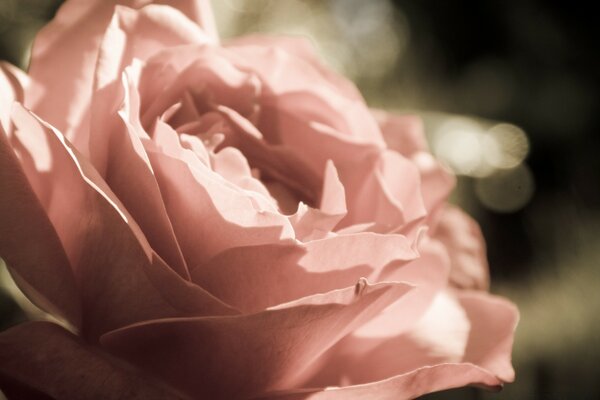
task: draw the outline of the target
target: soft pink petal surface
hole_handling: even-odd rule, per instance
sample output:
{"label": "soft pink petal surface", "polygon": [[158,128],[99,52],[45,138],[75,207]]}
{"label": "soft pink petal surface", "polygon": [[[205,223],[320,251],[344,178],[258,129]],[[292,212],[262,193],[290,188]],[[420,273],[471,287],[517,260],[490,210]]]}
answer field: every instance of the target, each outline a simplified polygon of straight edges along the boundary
{"label": "soft pink petal surface", "polygon": [[81,400],[105,399],[109,400],[126,399],[150,399],[181,400],[189,398],[121,361],[114,358],[85,343],[81,339],[57,325],[47,322],[29,322],[0,333],[0,382],[5,393],[9,398],[20,399],[47,398]]}
{"label": "soft pink petal surface", "polygon": [[370,233],[336,236],[304,243],[292,242],[277,244],[238,247],[225,251],[192,271],[192,279],[217,297],[245,312],[256,312],[272,306],[306,296],[329,291],[351,285],[361,277],[367,277],[386,266],[401,265],[418,256],[406,238],[399,235],[379,235]]}
{"label": "soft pink petal surface", "polygon": [[410,159],[418,169],[420,173],[421,188],[425,207],[429,213],[428,222],[430,226],[435,226],[437,214],[455,185],[455,179],[450,170],[440,164],[429,152],[424,130],[422,119],[415,115],[396,115],[378,110],[371,110],[378,123],[387,145],[391,149]]}
{"label": "soft pink petal surface", "polygon": [[[458,209],[444,205],[456,180],[428,151],[421,119],[370,110],[353,84],[321,65],[310,43],[300,38],[244,37],[220,46],[208,1],[69,0],[37,37],[32,53],[31,84],[16,68],[0,63],[0,218],[0,250],[21,289],[41,308],[67,320],[88,343],[49,323],[31,323],[0,334],[0,384],[11,392],[65,398],[184,398],[188,398],[381,399],[413,398],[434,391],[471,384],[496,387],[515,378],[509,357],[518,313],[511,303],[486,293],[488,277],[483,238],[477,224]],[[15,102],[25,102],[35,113]]]}
{"label": "soft pink petal surface", "polygon": [[24,72],[12,65],[4,61],[0,61],[0,125],[9,136],[12,131],[12,125],[10,121],[10,112],[13,102],[16,101],[22,102],[24,98],[24,92],[29,83],[29,79]]}
{"label": "soft pink petal surface", "polygon": [[81,323],[81,308],[78,290],[70,264],[56,231],[35,194],[1,126],[0,127],[0,199],[0,256],[8,265],[16,282],[31,301],[42,309],[64,318],[77,328]]}
{"label": "soft pink petal surface", "polygon": [[451,284],[459,288],[487,290],[489,286],[489,271],[487,259],[485,242],[481,231],[477,223],[468,215],[456,207],[448,205],[441,210],[439,223],[432,235],[442,242],[448,250],[452,267],[450,277]]}
{"label": "soft pink petal surface", "polygon": [[505,382],[511,382],[515,377],[510,361],[510,354],[518,313],[514,305],[500,298],[481,293],[463,293],[456,296],[449,294],[441,295],[421,322],[407,333],[384,340],[372,340],[350,336],[337,344],[337,352],[330,356],[329,365],[323,366],[323,371],[329,371],[333,376],[324,375],[317,372],[313,383],[309,382],[307,387],[315,387],[316,385],[333,386],[322,390],[308,389],[276,394],[264,398],[296,399],[411,399],[427,393],[468,385],[479,385],[497,389]]}
{"label": "soft pink petal surface", "polygon": [[[52,21],[41,30],[36,37],[32,52],[29,74],[35,82],[35,87],[29,91],[26,104],[77,144],[85,145],[85,134],[89,120],[86,110],[91,99],[94,75],[98,52],[105,29],[109,25],[115,6],[120,5],[137,8],[150,4],[168,4],[178,8],[190,18],[195,21],[210,35],[217,37],[209,0],[186,0],[164,1],[140,0],[71,0],[63,4]],[[78,136],[84,131],[84,137],[78,140]]]}
{"label": "soft pink petal surface", "polygon": [[102,344],[115,354],[125,358],[162,378],[167,382],[193,396],[205,396],[216,399],[243,399],[259,394],[266,390],[289,387],[299,375],[311,366],[312,361],[338,340],[386,306],[410,290],[410,285],[395,283],[370,285],[364,280],[360,280],[357,284],[347,288],[301,299],[259,313],[233,317],[217,317],[159,320],[133,325],[107,334],[102,337]]}
{"label": "soft pink petal surface", "polygon": [[[51,157],[51,171],[53,185],[45,187],[41,184],[36,191],[63,245],[79,285],[83,306],[83,331],[86,336],[93,338],[103,332],[131,322],[160,317],[188,315],[192,312],[197,315],[232,313],[229,308],[199,288],[182,281],[160,258],[156,257],[139,228],[110,189],[86,159],[81,156],[58,131],[46,125],[22,107],[17,107],[13,113],[13,119],[17,127],[16,136],[36,135],[41,143],[45,142]],[[31,166],[26,171],[30,176],[30,182],[39,178],[40,171]],[[39,148],[30,147],[26,150],[35,159]],[[185,294],[186,302],[174,301]]]}

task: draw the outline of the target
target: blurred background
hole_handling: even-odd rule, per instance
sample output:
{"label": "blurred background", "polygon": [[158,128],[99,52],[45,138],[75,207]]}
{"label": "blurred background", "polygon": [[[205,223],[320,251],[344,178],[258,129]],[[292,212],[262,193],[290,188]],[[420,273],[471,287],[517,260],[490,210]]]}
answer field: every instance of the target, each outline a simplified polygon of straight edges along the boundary
{"label": "blurred background", "polygon": [[[600,160],[600,103],[596,98],[600,88],[600,60],[597,42],[600,30],[592,3],[531,0],[512,2],[497,0],[311,0],[221,0],[213,2],[221,36],[227,38],[251,32],[281,33],[308,36],[330,66],[357,83],[371,106],[423,115],[432,151],[458,174],[458,186],[452,199],[478,220],[486,237],[492,278],[492,292],[505,295],[517,303],[522,313],[513,354],[518,380],[497,394],[469,388],[428,395],[426,399],[600,399]],[[28,48],[37,30],[53,16],[61,0],[0,0],[0,57],[26,69]],[[0,330],[23,319],[23,313],[6,293],[0,293]]]}

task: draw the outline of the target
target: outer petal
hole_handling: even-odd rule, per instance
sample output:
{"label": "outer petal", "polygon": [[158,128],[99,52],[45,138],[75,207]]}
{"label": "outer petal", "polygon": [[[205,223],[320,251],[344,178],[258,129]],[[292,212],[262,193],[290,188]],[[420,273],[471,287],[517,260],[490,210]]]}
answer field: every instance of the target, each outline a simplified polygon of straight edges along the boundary
{"label": "outer petal", "polygon": [[429,226],[434,225],[437,213],[447,199],[455,184],[455,179],[452,173],[438,162],[429,152],[421,117],[414,115],[396,115],[377,110],[372,110],[383,134],[388,147],[408,158],[418,167],[421,177],[421,188],[425,206],[429,214]]}
{"label": "outer petal", "polygon": [[[89,106],[92,92],[94,71],[101,39],[110,21],[115,5],[122,5],[138,8],[151,3],[173,5],[197,22],[209,33],[216,36],[209,0],[90,0],[68,0],[59,10],[55,18],[38,33],[33,48],[29,73],[38,85],[28,94],[27,105],[73,140],[76,134],[73,129],[80,127],[87,129],[87,117],[85,111]],[[51,94],[59,93],[56,97]]]}
{"label": "outer petal", "polygon": [[408,240],[400,235],[380,235],[369,233],[351,235],[335,236],[306,243],[294,243],[239,247],[223,252],[205,264],[199,265],[192,272],[192,279],[217,297],[245,312],[256,312],[274,305],[317,293],[322,293],[350,285],[357,281],[360,277],[374,275],[385,267],[398,267],[417,257],[417,253],[411,248]]}
{"label": "outer petal", "polygon": [[419,246],[420,257],[405,264],[390,264],[376,277],[377,281],[402,281],[415,285],[415,289],[399,302],[393,304],[372,320],[359,328],[355,333],[358,337],[387,337],[400,334],[412,328],[416,322],[420,319],[430,306],[435,297],[447,286],[450,269],[450,260],[443,246],[438,242],[424,239]]}
{"label": "outer petal", "polygon": [[46,311],[64,318],[76,327],[80,325],[81,317],[79,293],[70,264],[56,231],[30,185],[3,131],[2,125],[0,127],[0,255],[7,263],[17,284],[33,303]]}
{"label": "outer petal", "polygon": [[17,399],[48,398],[82,400],[104,399],[109,400],[126,399],[151,399],[180,400],[188,398],[155,379],[151,379],[139,371],[84,343],[80,339],[57,325],[47,322],[30,322],[18,326],[0,333],[0,387],[9,398]]}
{"label": "outer petal", "polygon": [[346,219],[341,223],[347,225],[374,222],[375,226],[371,229],[380,232],[400,232],[412,238],[416,237],[418,225],[424,219],[426,212],[420,189],[420,178],[419,171],[412,162],[395,152],[389,150],[385,150],[366,160],[362,160],[360,170],[356,168],[356,164],[349,162],[338,166],[340,177],[346,189],[349,213]]}
{"label": "outer petal", "polygon": [[[514,379],[514,373],[509,359],[518,313],[515,307],[504,299],[481,293],[462,293],[453,301],[446,295],[438,300],[421,323],[408,333],[385,340],[377,339],[372,341],[349,337],[337,345],[346,348],[346,355],[332,358],[329,365],[323,367],[326,372],[328,367],[338,379],[343,376],[346,381],[356,385],[315,391],[308,390],[272,396],[278,399],[408,399],[436,391],[473,384],[496,388]],[[324,376],[315,374],[316,380],[324,380]],[[336,385],[335,381],[328,385]]]}
{"label": "outer petal", "polygon": [[294,116],[300,120],[313,120],[325,123],[331,128],[335,128],[338,135],[352,138],[363,143],[369,143],[381,148],[384,144],[377,125],[362,98],[348,97],[316,68],[301,58],[272,46],[250,45],[252,46],[231,46],[229,54],[233,62],[241,68],[248,68],[256,73],[267,88],[263,93],[263,105],[268,105],[269,111],[265,110],[265,119],[257,126],[273,142],[281,141],[284,143],[295,134],[298,128],[294,119],[288,120],[289,125],[281,127],[272,123],[278,112],[284,112]]}
{"label": "outer petal", "polygon": [[[41,181],[46,187],[38,187],[36,191],[60,238],[80,286],[83,303],[83,334],[93,340],[99,333],[141,320],[171,316],[218,314],[227,314],[233,311],[198,287],[191,286],[166,266],[160,258],[155,256],[141,231],[116,197],[86,159],[79,154],[60,133],[42,122],[23,108],[17,107],[13,114],[13,119],[18,128],[17,136],[38,142],[46,142],[51,159],[50,176],[41,176],[42,172],[30,165],[26,172],[30,181]],[[36,148],[29,146],[24,153],[35,160],[40,155]]]}
{"label": "outer petal", "polygon": [[234,47],[243,46],[276,47],[306,62],[319,71],[321,75],[341,92],[346,98],[363,101],[362,96],[352,82],[333,72],[321,62],[312,43],[306,37],[299,36],[268,35],[252,34],[246,36],[235,38],[225,45]]}
{"label": "outer petal", "polygon": [[423,127],[423,123],[420,117],[413,115],[395,115],[384,111],[376,110],[371,110],[378,123],[384,138],[388,147],[406,156],[410,156],[418,152],[429,151]]}
{"label": "outer petal", "polygon": [[427,366],[405,374],[374,383],[340,388],[311,389],[283,392],[257,397],[255,399],[286,400],[391,400],[414,399],[423,395],[448,389],[462,387],[472,384],[482,385],[491,388],[500,388],[501,382],[489,372],[472,364],[442,364],[433,366]]}
{"label": "outer petal", "polygon": [[451,284],[459,288],[468,289],[488,290],[489,285],[489,270],[486,255],[486,248],[483,236],[477,222],[457,207],[448,205],[441,211],[439,224],[433,233],[433,237],[441,241],[446,247],[450,257],[452,267],[450,277]]}
{"label": "outer petal", "polygon": [[112,352],[123,357],[163,378],[167,382],[193,396],[206,396],[213,399],[240,399],[259,394],[265,390],[289,387],[300,373],[311,366],[312,361],[342,337],[383,308],[406,293],[411,287],[400,283],[369,285],[362,279],[357,285],[345,289],[305,298],[260,313],[229,318],[222,317],[160,320],[131,326],[106,334],[102,338],[102,344]]}

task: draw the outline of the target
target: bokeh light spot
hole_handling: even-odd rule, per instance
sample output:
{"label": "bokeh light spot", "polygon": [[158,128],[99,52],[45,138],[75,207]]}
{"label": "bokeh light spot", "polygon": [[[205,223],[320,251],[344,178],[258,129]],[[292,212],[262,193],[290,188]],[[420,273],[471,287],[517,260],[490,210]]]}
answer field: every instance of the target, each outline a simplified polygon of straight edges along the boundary
{"label": "bokeh light spot", "polygon": [[478,198],[485,207],[493,211],[504,213],[509,213],[514,212],[524,207],[532,198],[534,191],[534,179],[532,174],[528,167],[523,163],[514,168],[507,170],[500,170],[489,176],[477,180],[475,184],[475,191]]}

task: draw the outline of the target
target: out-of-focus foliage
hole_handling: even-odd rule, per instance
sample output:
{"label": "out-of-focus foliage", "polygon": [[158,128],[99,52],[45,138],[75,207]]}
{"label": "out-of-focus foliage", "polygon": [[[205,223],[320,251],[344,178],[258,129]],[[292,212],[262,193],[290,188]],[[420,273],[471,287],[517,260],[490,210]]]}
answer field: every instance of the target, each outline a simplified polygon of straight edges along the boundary
{"label": "out-of-focus foliage", "polygon": [[33,39],[37,31],[54,15],[62,0],[0,0],[0,59],[9,61],[14,64],[22,68],[26,68],[28,63],[28,50]]}
{"label": "out-of-focus foliage", "polygon": [[[497,395],[470,388],[429,395],[428,399],[600,399],[600,382],[597,378],[600,355],[597,345],[600,338],[600,292],[596,289],[600,276],[600,136],[596,131],[599,123],[600,63],[596,42],[600,29],[591,6],[566,2],[525,0],[517,2],[490,0],[441,1],[430,0],[213,0],[220,33],[225,39],[249,32],[285,33],[308,36],[331,66],[357,83],[371,105],[390,109],[416,110],[424,115],[432,150],[459,174],[459,182],[454,198],[480,222],[487,240],[493,284],[492,290],[515,300],[522,312],[514,353],[518,380]],[[60,0],[0,0],[0,57],[26,68],[28,47],[36,31],[54,14]],[[22,318],[13,302],[3,293],[0,299],[0,325],[7,326]]]}

